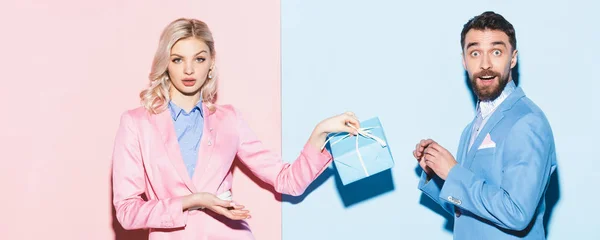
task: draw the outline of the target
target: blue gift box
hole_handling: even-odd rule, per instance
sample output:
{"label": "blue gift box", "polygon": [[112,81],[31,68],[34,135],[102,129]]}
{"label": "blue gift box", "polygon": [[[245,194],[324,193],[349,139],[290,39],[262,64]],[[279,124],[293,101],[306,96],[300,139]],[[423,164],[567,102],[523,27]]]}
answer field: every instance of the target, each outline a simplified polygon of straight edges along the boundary
{"label": "blue gift box", "polygon": [[393,158],[385,136],[383,128],[377,116],[360,123],[361,130],[359,135],[354,136],[347,133],[339,133],[330,137],[329,142],[330,151],[333,157],[333,161],[343,184],[346,185],[386,170],[391,169],[394,165]]}

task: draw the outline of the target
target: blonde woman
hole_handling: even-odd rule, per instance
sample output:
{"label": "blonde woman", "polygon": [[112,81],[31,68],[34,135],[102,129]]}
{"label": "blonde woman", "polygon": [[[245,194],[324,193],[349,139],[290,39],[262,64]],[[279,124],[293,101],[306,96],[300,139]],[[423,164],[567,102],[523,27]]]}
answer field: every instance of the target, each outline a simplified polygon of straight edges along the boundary
{"label": "blonde woman", "polygon": [[354,128],[359,128],[359,123],[354,114],[349,112],[326,119],[317,125],[296,160],[291,164],[283,162],[277,154],[269,151],[254,134],[235,108],[228,105],[216,105],[215,50],[211,32],[205,23],[194,19],[178,19],[169,24],[163,31],[153,62],[149,87],[140,93],[142,107],[127,111],[121,117],[113,154],[113,202],[118,220],[125,229],[149,229],[149,239],[254,239],[244,219],[250,218],[250,212],[232,200],[231,185],[232,181],[231,166],[236,156],[260,179],[274,186],[277,192],[292,195],[301,195],[307,187],[330,163],[331,157],[328,152],[320,150],[326,139],[327,134],[333,132],[347,132],[355,134]]}

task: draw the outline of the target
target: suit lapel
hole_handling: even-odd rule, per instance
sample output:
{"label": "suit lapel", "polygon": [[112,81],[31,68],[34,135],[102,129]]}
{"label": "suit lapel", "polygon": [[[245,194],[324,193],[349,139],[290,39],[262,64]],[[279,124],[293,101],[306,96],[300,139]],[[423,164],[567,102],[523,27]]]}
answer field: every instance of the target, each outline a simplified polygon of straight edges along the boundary
{"label": "suit lapel", "polygon": [[[470,149],[467,150],[467,161],[466,161],[464,166],[468,168],[469,168],[474,158],[474,156],[477,151],[478,147],[482,142],[486,135],[491,132],[491,131],[495,126],[504,116],[503,112],[501,111],[495,111],[487,122],[484,127],[476,137],[474,142]],[[468,145],[469,142],[465,143]],[[496,109],[499,110],[501,109]]]}
{"label": "suit lapel", "polygon": [[[464,166],[468,168],[471,164],[473,160],[478,148],[481,144],[484,139],[504,117],[504,112],[510,110],[515,103],[525,95],[522,89],[519,87],[502,102],[490,117],[484,127],[476,137],[470,150],[468,147],[470,140],[470,136],[468,141],[465,142],[467,155]],[[469,131],[473,131],[472,129]]]}
{"label": "suit lapel", "polygon": [[468,126],[467,130],[466,135],[461,138],[463,138],[460,145],[459,146],[458,158],[461,162],[461,165],[464,166],[465,162],[467,162],[466,155],[468,151],[470,140],[471,142],[471,137],[473,129],[473,125],[475,121],[474,119]]}
{"label": "suit lapel", "polygon": [[181,154],[181,152],[175,130],[171,115],[170,115],[169,111],[162,111],[164,112],[154,115],[155,124],[161,134],[162,139],[167,152],[168,157],[173,166],[176,170],[181,179],[185,184],[188,189],[192,192],[196,192],[193,184],[189,176]]}
{"label": "suit lapel", "polygon": [[218,124],[219,122],[215,113],[209,111],[208,107],[204,103],[202,104],[204,116],[203,133],[201,138],[196,168],[193,177],[192,181],[201,189],[203,188],[201,184],[206,176],[207,171],[211,166],[211,158],[215,145]]}

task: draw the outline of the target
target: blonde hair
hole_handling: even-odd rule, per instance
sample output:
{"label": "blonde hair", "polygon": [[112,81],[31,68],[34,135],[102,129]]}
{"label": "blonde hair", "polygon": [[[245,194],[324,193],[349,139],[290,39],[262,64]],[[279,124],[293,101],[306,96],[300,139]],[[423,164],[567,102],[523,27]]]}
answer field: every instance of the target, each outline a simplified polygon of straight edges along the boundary
{"label": "blonde hair", "polygon": [[[208,47],[212,58],[214,59],[216,53],[212,34],[206,23],[195,19],[180,18],[170,23],[163,31],[160,37],[159,43],[153,61],[151,71],[149,75],[150,82],[148,88],[142,91],[139,96],[143,107],[153,114],[157,114],[166,110],[170,99],[169,90],[171,86],[171,82],[167,71],[170,60],[170,52],[172,47],[180,40],[192,37],[196,38],[204,42]],[[210,111],[214,111],[214,103],[216,99],[217,89],[215,70],[211,67],[209,74],[213,78],[207,78],[201,89],[201,101],[205,102]]]}

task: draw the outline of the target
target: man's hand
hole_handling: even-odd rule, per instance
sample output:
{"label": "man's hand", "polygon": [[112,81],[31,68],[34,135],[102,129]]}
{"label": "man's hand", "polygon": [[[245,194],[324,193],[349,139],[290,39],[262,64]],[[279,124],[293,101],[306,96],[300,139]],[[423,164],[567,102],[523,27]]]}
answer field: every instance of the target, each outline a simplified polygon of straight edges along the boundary
{"label": "man's hand", "polygon": [[426,146],[423,152],[422,162],[423,162],[437,175],[445,181],[450,171],[457,163],[457,162],[451,153],[436,142],[432,142]]}
{"label": "man's hand", "polygon": [[413,151],[413,155],[417,160],[420,166],[427,175],[429,180],[431,178],[434,173],[434,171],[429,167],[428,167],[423,159],[424,154],[424,150],[432,143],[434,142],[433,140],[429,139],[425,140],[425,139],[417,143],[416,146],[415,150]]}

